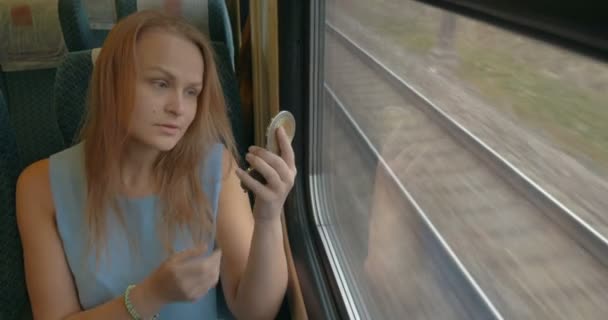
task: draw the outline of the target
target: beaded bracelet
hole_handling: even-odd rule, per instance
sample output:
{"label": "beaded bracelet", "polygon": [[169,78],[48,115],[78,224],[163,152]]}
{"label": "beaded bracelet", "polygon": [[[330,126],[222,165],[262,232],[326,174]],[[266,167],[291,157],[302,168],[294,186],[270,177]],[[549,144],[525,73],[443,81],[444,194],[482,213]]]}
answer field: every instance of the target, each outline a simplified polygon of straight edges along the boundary
{"label": "beaded bracelet", "polygon": [[[142,320],[141,316],[139,314],[135,309],[130,300],[130,294],[131,290],[136,286],[134,285],[129,285],[125,291],[124,298],[124,303],[126,307],[129,314],[133,320]],[[153,316],[152,320],[158,320],[159,318],[159,314],[157,314]]]}

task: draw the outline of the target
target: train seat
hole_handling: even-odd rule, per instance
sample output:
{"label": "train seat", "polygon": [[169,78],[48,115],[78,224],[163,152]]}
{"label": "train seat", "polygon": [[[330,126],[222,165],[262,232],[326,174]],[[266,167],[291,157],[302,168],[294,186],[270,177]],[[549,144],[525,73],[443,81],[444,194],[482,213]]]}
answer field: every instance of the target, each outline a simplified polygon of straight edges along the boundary
{"label": "train seat", "polygon": [[16,137],[9,116],[8,108],[2,92],[0,92],[0,251],[2,255],[0,262],[0,299],[0,319],[7,320],[19,320],[31,318],[31,313],[28,301],[24,273],[21,245],[15,215],[15,192],[16,182],[21,169],[21,163],[18,158]]}
{"label": "train seat", "polygon": [[0,297],[0,319],[14,320],[31,319],[31,312],[25,282],[21,244],[15,218],[15,186],[18,175],[28,165],[63,149],[64,143],[57,122],[53,100],[53,87],[57,65],[62,61],[67,53],[58,16],[57,1],[4,1],[0,3],[0,44],[0,87],[0,173],[0,249],[2,256],[0,263],[0,287],[4,289]]}
{"label": "train seat", "polygon": [[5,88],[3,90],[8,108],[9,117],[16,134],[18,155],[21,161],[20,166],[22,168],[33,162],[46,157],[62,149],[64,144],[56,119],[55,110],[53,106],[53,87],[57,65],[62,61],[67,53],[58,17],[57,0],[31,2],[4,2],[0,4],[0,40],[0,63]]}
{"label": "train seat", "polygon": [[59,17],[66,46],[70,52],[83,50],[101,47],[109,31],[108,30],[111,26],[107,24],[103,25],[93,20],[90,16],[92,14],[96,16],[103,16],[100,14],[90,13],[89,9],[91,3],[94,3],[107,5],[106,2],[112,7],[114,0],[97,0],[93,1],[81,0],[58,0]]}

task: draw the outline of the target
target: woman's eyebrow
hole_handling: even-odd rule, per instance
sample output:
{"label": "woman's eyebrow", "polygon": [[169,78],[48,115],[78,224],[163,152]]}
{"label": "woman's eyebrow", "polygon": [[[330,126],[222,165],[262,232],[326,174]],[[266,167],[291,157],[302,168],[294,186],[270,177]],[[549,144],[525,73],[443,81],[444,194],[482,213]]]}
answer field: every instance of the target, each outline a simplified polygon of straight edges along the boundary
{"label": "woman's eyebrow", "polygon": [[153,66],[148,68],[148,71],[158,71],[162,73],[166,76],[172,79],[173,81],[175,78],[175,77],[171,72],[164,68],[159,66]]}
{"label": "woman's eyebrow", "polygon": [[[177,78],[168,70],[160,66],[153,66],[148,68],[149,71],[158,71],[162,73],[166,76],[170,78],[171,80],[175,80]],[[189,85],[191,86],[202,87],[202,81],[193,81],[188,84]]]}

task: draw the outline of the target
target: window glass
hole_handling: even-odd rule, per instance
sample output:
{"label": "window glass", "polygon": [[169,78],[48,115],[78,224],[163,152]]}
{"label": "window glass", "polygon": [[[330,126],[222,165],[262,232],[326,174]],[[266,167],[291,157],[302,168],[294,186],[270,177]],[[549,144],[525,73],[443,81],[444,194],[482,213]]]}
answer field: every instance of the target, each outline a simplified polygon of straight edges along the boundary
{"label": "window glass", "polygon": [[[608,64],[534,39],[414,1],[392,0],[334,0],[326,1],[322,69],[324,79],[321,103],[315,108],[318,143],[314,147],[323,181],[325,210],[317,219],[327,248],[331,249],[333,266],[353,311],[361,318],[402,318],[405,313],[413,319],[471,319],[495,317],[530,319],[598,319],[608,312],[608,270],[597,255],[590,253],[589,245],[575,241],[580,237],[605,241],[608,236],[608,109]],[[570,230],[558,224],[575,215],[582,229]],[[557,206],[540,210],[546,202]]]}

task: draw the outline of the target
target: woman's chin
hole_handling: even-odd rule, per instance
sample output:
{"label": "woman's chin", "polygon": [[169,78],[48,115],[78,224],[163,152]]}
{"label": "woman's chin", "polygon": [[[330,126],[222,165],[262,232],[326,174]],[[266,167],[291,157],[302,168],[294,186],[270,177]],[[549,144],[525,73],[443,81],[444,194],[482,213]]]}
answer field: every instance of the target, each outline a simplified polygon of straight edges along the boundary
{"label": "woman's chin", "polygon": [[170,151],[176,146],[179,141],[179,139],[178,138],[168,137],[160,137],[155,139],[151,139],[148,141],[148,145],[156,149],[161,152],[166,152]]}

